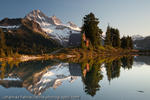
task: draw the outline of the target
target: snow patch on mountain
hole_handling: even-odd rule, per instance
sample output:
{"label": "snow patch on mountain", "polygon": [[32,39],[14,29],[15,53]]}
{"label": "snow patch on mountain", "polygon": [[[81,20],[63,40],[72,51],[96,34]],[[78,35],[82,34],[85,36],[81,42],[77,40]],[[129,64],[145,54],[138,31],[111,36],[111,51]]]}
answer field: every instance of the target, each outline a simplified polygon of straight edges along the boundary
{"label": "snow patch on mountain", "polygon": [[41,26],[42,30],[46,32],[50,37],[56,40],[62,45],[64,45],[62,46],[66,45],[69,40],[69,36],[73,33],[81,34],[80,33],[81,29],[74,24],[75,23],[69,22],[67,24],[63,24],[60,19],[59,19],[55,16],[49,17],[44,14],[44,13],[39,10],[33,10],[33,11],[26,15],[25,18],[30,19],[28,20],[32,20],[36,22]]}
{"label": "snow patch on mountain", "polygon": [[8,77],[7,78],[1,79],[0,80],[6,80],[17,81],[17,80],[20,81],[22,81],[18,78]]}
{"label": "snow patch on mountain", "polygon": [[81,29],[76,25],[72,22],[69,21],[67,24],[67,26],[68,26],[73,30],[81,31]]}
{"label": "snow patch on mountain", "polygon": [[16,29],[20,27],[20,25],[14,25],[12,26],[0,26],[0,28],[11,29]]}

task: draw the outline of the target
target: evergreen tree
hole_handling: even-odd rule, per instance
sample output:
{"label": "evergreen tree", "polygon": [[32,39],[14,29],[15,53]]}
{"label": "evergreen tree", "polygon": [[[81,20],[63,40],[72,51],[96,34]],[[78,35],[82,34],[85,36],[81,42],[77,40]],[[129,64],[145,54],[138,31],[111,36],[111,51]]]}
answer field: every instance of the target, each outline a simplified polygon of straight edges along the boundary
{"label": "evergreen tree", "polygon": [[38,49],[35,43],[33,43],[32,50],[32,54],[36,54],[37,53],[36,50]]}
{"label": "evergreen tree", "polygon": [[116,47],[120,47],[121,46],[120,33],[118,29],[116,29],[115,33],[116,31]]}
{"label": "evergreen tree", "polygon": [[129,41],[129,36],[127,36],[126,41],[126,48],[129,49],[130,39]]}
{"label": "evergreen tree", "polygon": [[121,42],[121,48],[128,49],[133,49],[133,41],[131,37],[129,36],[125,37],[122,37]]}
{"label": "evergreen tree", "polygon": [[8,57],[9,56],[13,56],[14,55],[13,50],[11,47],[7,47],[6,51],[7,50],[6,52]]}
{"label": "evergreen tree", "polygon": [[93,47],[97,47],[97,46],[101,45],[101,40],[102,30],[98,28],[100,27],[98,27],[99,21],[98,20],[93,13],[91,13],[87,15],[83,18],[84,25],[83,23],[82,29],[82,33],[85,33],[86,38],[89,39]]}
{"label": "evergreen tree", "polygon": [[0,29],[0,40],[1,38],[0,43],[0,48],[1,48],[0,52],[0,56],[4,57],[7,56],[13,56],[13,49],[12,48],[7,46],[6,44],[5,35],[2,29]]}
{"label": "evergreen tree", "polygon": [[129,48],[132,49],[133,49],[133,41],[131,37],[129,37]]}
{"label": "evergreen tree", "polygon": [[125,38],[124,35],[121,39],[121,48],[126,48],[127,46],[126,36]]}
{"label": "evergreen tree", "polygon": [[121,45],[120,34],[118,29],[112,28],[111,27],[110,32],[111,34],[110,39],[112,43],[112,46],[115,47],[120,47]]}
{"label": "evergreen tree", "polygon": [[1,42],[0,40],[1,48],[6,49],[5,40],[5,35],[2,30],[1,28],[0,31],[0,36]]}
{"label": "evergreen tree", "polygon": [[1,57],[5,57],[6,55],[3,49],[1,47],[0,51],[0,55]]}
{"label": "evergreen tree", "polygon": [[0,31],[0,40],[1,38],[0,43],[0,49],[1,47],[0,51],[0,55],[1,57],[5,57],[6,56],[5,51],[6,48],[5,43],[5,37],[3,32],[1,28]]}
{"label": "evergreen tree", "polygon": [[108,25],[106,33],[106,35],[104,43],[106,45],[110,45],[111,46],[112,45],[111,40],[111,33],[110,26]]}

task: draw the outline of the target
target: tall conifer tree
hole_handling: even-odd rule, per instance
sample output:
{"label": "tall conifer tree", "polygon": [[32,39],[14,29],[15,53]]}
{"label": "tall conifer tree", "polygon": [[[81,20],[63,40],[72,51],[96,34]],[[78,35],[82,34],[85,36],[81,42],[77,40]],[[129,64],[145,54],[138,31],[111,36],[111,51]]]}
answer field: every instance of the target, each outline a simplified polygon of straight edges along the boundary
{"label": "tall conifer tree", "polygon": [[99,24],[98,17],[97,19],[93,13],[91,13],[87,15],[83,18],[84,25],[83,23],[82,30],[82,32],[85,33],[86,38],[89,39],[93,47],[97,47],[97,46],[101,45],[101,39],[102,31],[103,30],[99,29],[98,24]]}
{"label": "tall conifer tree", "polygon": [[105,39],[104,44],[106,45],[110,45],[111,46],[112,45],[111,40],[111,33],[110,26],[108,24],[107,29]]}

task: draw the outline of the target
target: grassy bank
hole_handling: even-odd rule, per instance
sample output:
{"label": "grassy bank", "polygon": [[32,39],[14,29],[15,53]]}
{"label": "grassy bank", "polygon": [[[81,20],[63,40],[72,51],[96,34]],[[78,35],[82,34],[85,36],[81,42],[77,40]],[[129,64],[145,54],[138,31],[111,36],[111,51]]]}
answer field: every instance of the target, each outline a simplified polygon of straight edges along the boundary
{"label": "grassy bank", "polygon": [[69,60],[76,61],[80,60],[81,61],[86,59],[90,59],[101,58],[117,57],[125,55],[130,55],[136,52],[133,50],[123,49],[119,48],[115,48],[108,46],[105,47],[101,46],[98,48],[94,49],[90,49],[74,48],[62,48],[59,50],[57,50],[58,52],[48,54],[38,55],[15,55],[7,57],[2,57],[1,56],[0,61],[10,61],[14,60],[15,62],[15,60],[22,61],[37,60],[46,59],[52,59]]}
{"label": "grassy bank", "polygon": [[54,58],[63,59],[61,60],[66,59],[81,59],[79,60],[84,59],[91,59],[95,58],[99,57],[97,58],[102,57],[100,58],[112,57],[126,55],[130,55],[134,53],[135,53],[135,51],[130,49],[112,48],[114,47],[107,46],[105,47],[101,46],[98,48],[94,49],[90,49],[74,48],[65,48],[61,50],[61,51],[54,55],[53,54]]}

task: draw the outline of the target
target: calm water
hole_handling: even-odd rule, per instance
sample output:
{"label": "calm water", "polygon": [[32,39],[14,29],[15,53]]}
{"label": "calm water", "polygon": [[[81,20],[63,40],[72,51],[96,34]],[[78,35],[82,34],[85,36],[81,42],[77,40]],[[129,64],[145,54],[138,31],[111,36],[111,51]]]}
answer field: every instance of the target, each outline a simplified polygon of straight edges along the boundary
{"label": "calm water", "polygon": [[37,61],[21,62],[23,63],[13,62],[9,62],[7,63],[1,62],[0,73],[0,99],[8,100],[46,100],[44,99],[51,100],[150,100],[150,57],[146,56],[140,56],[136,57],[123,57],[123,58],[111,61],[106,61],[106,63],[102,63],[101,61],[90,60],[86,62],[80,63],[75,63],[61,62],[57,60]]}

